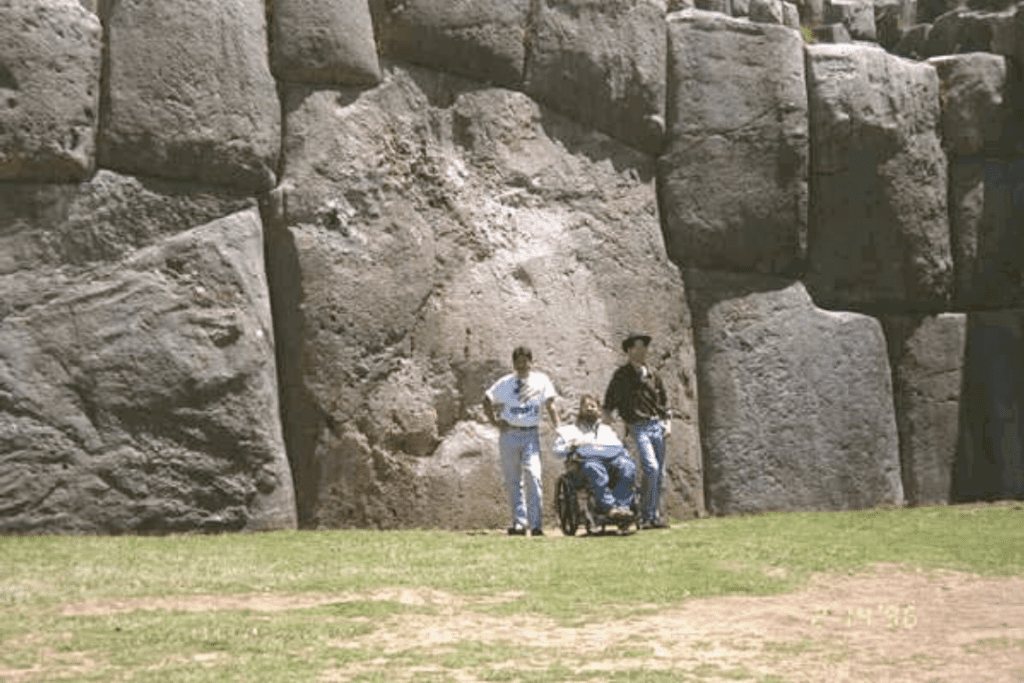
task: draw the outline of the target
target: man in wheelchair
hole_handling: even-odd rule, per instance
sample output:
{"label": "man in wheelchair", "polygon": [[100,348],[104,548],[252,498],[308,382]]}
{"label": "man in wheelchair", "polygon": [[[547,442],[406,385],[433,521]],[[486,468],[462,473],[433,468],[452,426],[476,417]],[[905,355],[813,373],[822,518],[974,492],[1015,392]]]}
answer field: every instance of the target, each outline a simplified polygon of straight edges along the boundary
{"label": "man in wheelchair", "polygon": [[614,430],[608,425],[601,422],[601,406],[597,399],[590,395],[582,395],[576,422],[558,428],[553,450],[556,455],[566,460],[568,470],[573,463],[578,463],[579,472],[592,497],[597,515],[617,525],[628,525],[633,519],[634,486],[636,467]]}

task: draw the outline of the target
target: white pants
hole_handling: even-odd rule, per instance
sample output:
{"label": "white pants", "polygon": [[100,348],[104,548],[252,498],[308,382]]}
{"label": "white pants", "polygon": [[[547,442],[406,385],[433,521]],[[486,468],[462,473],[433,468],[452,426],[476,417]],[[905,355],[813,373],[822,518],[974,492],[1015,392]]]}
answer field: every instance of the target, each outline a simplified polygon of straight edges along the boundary
{"label": "white pants", "polygon": [[499,440],[499,448],[506,488],[508,494],[513,527],[532,529],[543,529],[543,506],[539,434],[537,429],[527,429],[507,428],[502,430]]}

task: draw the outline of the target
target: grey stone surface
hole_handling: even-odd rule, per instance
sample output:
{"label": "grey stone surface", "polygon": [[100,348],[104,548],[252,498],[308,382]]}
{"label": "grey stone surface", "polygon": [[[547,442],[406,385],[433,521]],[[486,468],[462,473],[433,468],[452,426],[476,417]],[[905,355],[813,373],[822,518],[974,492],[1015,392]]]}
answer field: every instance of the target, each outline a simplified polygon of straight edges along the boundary
{"label": "grey stone surface", "polygon": [[1024,500],[1024,422],[1021,418],[1024,406],[1024,311],[1014,310],[971,313],[968,318],[966,353],[963,369],[964,384],[961,399],[960,441],[954,472],[953,499],[958,502],[1015,498]]}
{"label": "grey stone surface", "polygon": [[782,3],[782,12],[783,16],[782,23],[783,25],[796,30],[800,30],[801,26],[800,21],[799,10],[795,4],[784,0]]}
{"label": "grey stone surface", "polygon": [[832,44],[852,42],[849,32],[843,24],[840,23],[836,24],[829,24],[815,27],[813,31],[813,35],[818,42]]}
{"label": "grey stone surface", "polygon": [[797,4],[801,25],[813,28],[820,25],[824,22],[824,0],[798,0]]}
{"label": "grey stone surface", "polygon": [[863,508],[904,503],[890,372],[882,328],[876,319],[855,313],[833,313],[816,308],[799,282],[759,275],[732,274],[686,269],[684,275],[693,318],[697,346],[701,433],[709,511],[718,514],[753,513],[770,510]]}
{"label": "grey stone surface", "polygon": [[[648,327],[656,339],[652,358],[668,384],[671,404],[684,416],[674,422],[665,493],[668,513],[677,518],[693,515],[703,507],[692,340],[681,276],[666,256],[657,218],[652,158],[543,108],[524,95],[418,69],[394,69],[382,85],[363,93],[295,87],[287,89],[286,174],[269,213],[269,270],[275,298],[286,438],[295,468],[301,524],[323,527],[505,526],[509,519],[497,469],[496,431],[481,422],[483,389],[509,369],[511,349],[522,342],[532,347],[536,366],[550,375],[563,397],[560,408],[573,410],[581,392],[602,393],[613,369],[624,360],[618,344],[629,326]],[[543,428],[546,511],[553,515],[554,480],[561,467],[547,452],[552,433]]]}
{"label": "grey stone surface", "polygon": [[273,0],[271,31],[271,64],[274,75],[283,81],[314,82],[341,84],[377,84],[381,77],[373,26],[367,0]]}
{"label": "grey stone surface", "polygon": [[881,321],[885,331],[893,377],[893,389],[900,442],[900,457],[904,495],[909,505],[943,504],[951,502],[953,470],[958,446],[961,376],[965,348],[966,315],[948,313],[932,316],[884,316]]}
{"label": "grey stone surface", "polygon": [[797,267],[804,254],[806,236],[808,131],[802,36],[799,31],[695,10],[671,15],[669,26],[669,63],[668,140],[658,168],[666,243],[671,257],[677,264],[727,270],[783,273]]}
{"label": "grey stone surface", "polygon": [[905,32],[917,23],[917,0],[874,0],[874,11],[877,39],[880,45],[888,50],[893,50],[902,38]]}
{"label": "grey stone surface", "polygon": [[978,52],[992,52],[1013,55],[1015,12],[977,12],[964,9],[957,9],[936,17],[923,48],[923,53],[927,56],[934,56]]}
{"label": "grey stone surface", "polygon": [[916,21],[919,23],[931,23],[940,16],[949,12],[966,6],[965,0],[918,0]]}
{"label": "grey stone surface", "polygon": [[845,26],[854,40],[873,41],[877,40],[873,0],[824,0],[824,23],[829,24],[840,23]]}
{"label": "grey stone surface", "polygon": [[806,282],[817,303],[827,308],[924,312],[944,309],[950,299],[953,275],[947,208],[947,159],[940,146],[938,78],[934,67],[896,57],[873,45],[807,45],[808,88],[812,169]]}
{"label": "grey stone surface", "polygon": [[189,183],[134,178],[100,170],[88,182],[76,185],[13,183],[0,185],[0,275],[65,265],[80,266],[123,259],[139,248],[148,246],[159,240],[253,206],[253,198],[240,192]]}
{"label": "grey stone surface", "polygon": [[452,2],[448,0],[369,0],[378,42],[382,54],[391,58],[429,67],[489,83],[510,87],[519,87],[522,83],[531,0],[475,0],[471,2]]}
{"label": "grey stone surface", "polygon": [[157,242],[118,261],[81,268],[40,268],[0,275],[0,502],[0,533],[160,533],[197,530],[218,531],[294,528],[296,521],[294,491],[280,427],[269,300],[263,267],[262,228],[254,207]]}
{"label": "grey stone surface", "polygon": [[666,47],[665,24],[666,7],[664,0],[545,0],[537,4],[523,91],[542,104],[650,154],[661,151],[664,136]]}
{"label": "grey stone surface", "polygon": [[692,7],[700,10],[719,13],[729,15],[733,14],[732,0],[694,0]]}
{"label": "grey stone surface", "polygon": [[782,0],[751,0],[749,10],[749,20],[756,22],[774,24],[783,24],[783,4]]}
{"label": "grey stone surface", "polygon": [[234,0],[227,2],[196,3],[189,0],[121,0],[113,4],[106,24],[108,44],[108,79],[99,144],[99,165],[123,173],[211,183],[255,191],[273,188],[280,145],[281,108],[269,66],[267,31],[263,3]]}
{"label": "grey stone surface", "polygon": [[935,67],[940,81],[941,126],[944,147],[950,157],[960,157],[977,155],[1000,156],[1005,153],[1004,131],[1011,122],[1013,114],[1005,97],[1007,82],[1006,57],[982,52],[930,58],[927,63]]}
{"label": "grey stone surface", "polygon": [[0,4],[0,181],[41,182],[74,182],[87,178],[94,168],[99,105],[102,29],[98,18],[73,0],[21,0]]}
{"label": "grey stone surface", "polygon": [[932,24],[928,23],[923,23],[912,26],[906,30],[893,50],[894,54],[913,59],[922,59],[928,57],[925,48]]}
{"label": "grey stone surface", "polygon": [[1020,0],[918,0],[917,21],[922,22],[931,22],[943,15],[958,10],[970,10],[983,13],[996,13],[1013,10],[1015,6],[1019,5]]}
{"label": "grey stone surface", "polygon": [[1005,308],[1024,305],[1024,181],[1024,160],[1005,161],[997,159],[958,161],[951,165],[950,174],[952,230],[955,245],[956,285],[955,305],[962,310]]}

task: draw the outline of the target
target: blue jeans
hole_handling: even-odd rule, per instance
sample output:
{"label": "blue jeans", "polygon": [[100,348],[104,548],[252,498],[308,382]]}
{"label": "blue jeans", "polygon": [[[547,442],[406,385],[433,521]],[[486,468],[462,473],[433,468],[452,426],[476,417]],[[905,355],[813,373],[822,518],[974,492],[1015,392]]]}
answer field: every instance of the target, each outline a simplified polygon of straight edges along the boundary
{"label": "blue jeans", "polygon": [[649,420],[630,424],[630,431],[636,446],[637,454],[644,475],[642,484],[640,500],[640,515],[643,520],[653,521],[659,519],[659,504],[661,481],[664,468],[665,452],[665,442],[663,426],[659,420]]}
{"label": "blue jeans", "polygon": [[543,525],[541,466],[539,434],[537,429],[503,428],[499,438],[499,449],[506,488],[508,493],[512,522],[512,526],[521,528],[540,529]]}
{"label": "blue jeans", "polygon": [[621,455],[609,459],[585,458],[581,464],[581,471],[586,478],[591,492],[596,502],[599,513],[604,514],[612,507],[630,508],[632,493],[636,470],[636,466],[624,451]]}

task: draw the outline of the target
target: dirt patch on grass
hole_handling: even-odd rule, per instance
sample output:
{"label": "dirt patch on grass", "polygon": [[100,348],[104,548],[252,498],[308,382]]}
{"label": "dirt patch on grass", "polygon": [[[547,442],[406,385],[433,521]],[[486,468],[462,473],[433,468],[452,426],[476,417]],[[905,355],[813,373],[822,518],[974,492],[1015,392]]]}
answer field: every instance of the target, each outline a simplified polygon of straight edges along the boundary
{"label": "dirt patch on grass", "polygon": [[[435,676],[443,680],[534,680],[544,671],[543,680],[621,680],[627,672],[637,680],[742,680],[770,682],[877,681],[934,683],[959,681],[1024,683],[1024,578],[987,578],[949,571],[909,572],[881,565],[870,572],[848,576],[815,576],[806,588],[783,596],[693,599],[678,607],[654,609],[618,621],[570,627],[541,616],[498,616],[480,608],[482,601],[432,590],[390,589],[370,593],[289,595],[205,596],[68,605],[64,614],[97,614],[144,608],[194,611],[249,609],[273,612],[352,600],[386,600],[431,608],[383,616],[372,633],[333,643],[336,648],[380,651],[382,656],[327,672],[325,679],[339,681],[385,673],[388,681]],[[497,595],[491,602],[517,600],[518,594]]]}
{"label": "dirt patch on grass", "polygon": [[[815,577],[808,588],[785,596],[693,599],[683,605],[614,622],[569,628],[535,616],[498,617],[457,607],[439,615],[407,614],[369,636],[338,644],[342,647],[378,646],[393,654],[419,647],[437,652],[475,642],[490,646],[490,652],[508,652],[508,659],[487,662],[491,680],[516,680],[512,670],[565,668],[587,680],[613,680],[616,673],[647,671],[656,682],[658,673],[676,672],[681,680],[740,680],[817,683],[842,681],[943,682],[1024,682],[1024,579],[988,579],[953,572],[907,573],[887,566],[865,575]],[[350,670],[334,672],[330,680],[348,680],[354,673]],[[462,669],[459,680],[480,680]]]}

